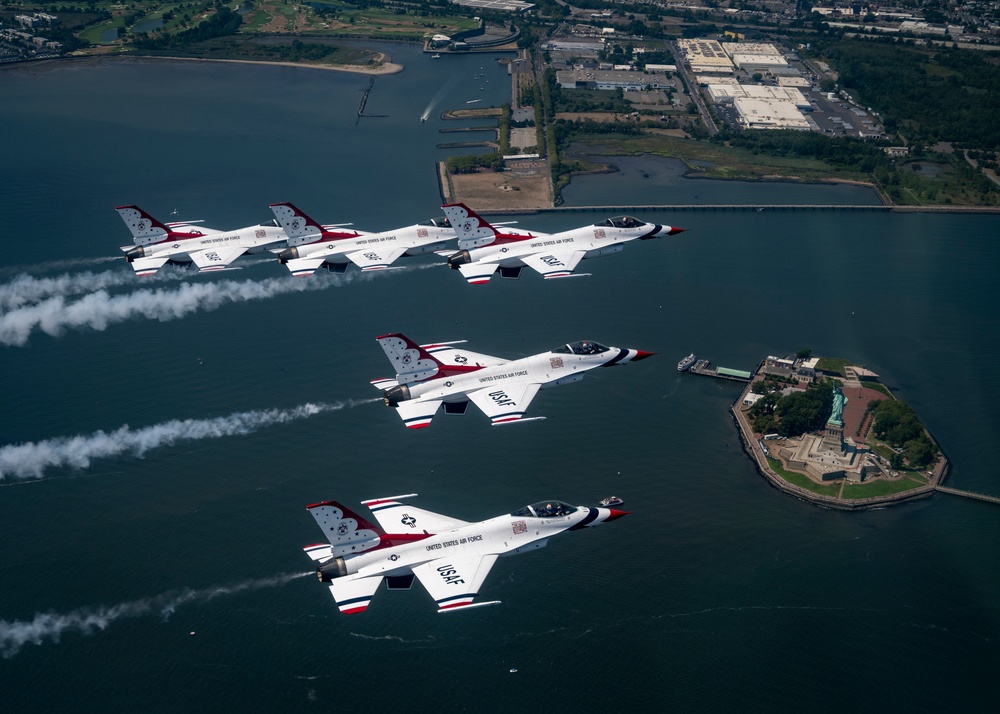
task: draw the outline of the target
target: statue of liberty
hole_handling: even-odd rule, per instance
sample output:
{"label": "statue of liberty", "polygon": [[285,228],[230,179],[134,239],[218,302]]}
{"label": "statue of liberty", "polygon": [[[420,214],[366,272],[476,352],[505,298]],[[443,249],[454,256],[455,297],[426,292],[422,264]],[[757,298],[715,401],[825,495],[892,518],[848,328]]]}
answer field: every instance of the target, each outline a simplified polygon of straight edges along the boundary
{"label": "statue of liberty", "polygon": [[834,388],[833,395],[832,411],[828,423],[843,427],[843,411],[848,399],[842,392],[840,384],[838,382]]}

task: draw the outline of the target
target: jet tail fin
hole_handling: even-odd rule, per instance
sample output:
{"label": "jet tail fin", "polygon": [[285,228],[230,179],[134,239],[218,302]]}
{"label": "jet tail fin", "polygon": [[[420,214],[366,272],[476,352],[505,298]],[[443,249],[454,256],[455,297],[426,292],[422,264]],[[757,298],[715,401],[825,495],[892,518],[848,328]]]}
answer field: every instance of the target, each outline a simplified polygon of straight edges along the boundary
{"label": "jet tail fin", "polygon": [[376,338],[386,354],[396,371],[396,381],[400,384],[407,384],[424,380],[434,377],[445,365],[432,355],[423,347],[401,333],[393,333]]}
{"label": "jet tail fin", "polygon": [[459,249],[466,249],[485,246],[493,243],[496,239],[498,232],[492,225],[470,208],[461,203],[442,205],[444,212],[455,232],[458,239]]}
{"label": "jet tail fin", "polygon": [[335,557],[363,552],[376,547],[381,543],[382,529],[335,501],[328,501],[306,506],[308,510],[323,531],[331,545],[330,557]]}
{"label": "jet tail fin", "polygon": [[322,226],[293,204],[289,203],[276,203],[269,205],[276,218],[278,223],[285,231],[288,238],[288,246],[295,246],[319,240],[323,235],[324,231]]}
{"label": "jet tail fin", "polygon": [[139,246],[157,242],[166,239],[172,231],[167,226],[137,206],[130,205],[128,206],[120,206],[115,209],[132,234],[135,246]]}

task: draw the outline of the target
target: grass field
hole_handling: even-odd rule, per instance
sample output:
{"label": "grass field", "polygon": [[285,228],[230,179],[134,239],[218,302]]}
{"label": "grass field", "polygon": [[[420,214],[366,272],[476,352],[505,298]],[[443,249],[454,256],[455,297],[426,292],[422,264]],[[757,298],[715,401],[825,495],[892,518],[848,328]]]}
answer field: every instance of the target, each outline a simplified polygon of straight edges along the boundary
{"label": "grass field", "polygon": [[[791,177],[806,181],[823,181],[838,180],[863,182],[870,178],[862,173],[842,170],[818,160],[787,157],[774,157],[712,143],[664,135],[623,136],[604,134],[581,137],[577,140],[590,145],[606,146],[612,154],[627,155],[638,155],[647,154],[683,160],[691,169],[711,178],[732,179],[749,179],[775,177]],[[700,164],[710,164],[707,169]]]}

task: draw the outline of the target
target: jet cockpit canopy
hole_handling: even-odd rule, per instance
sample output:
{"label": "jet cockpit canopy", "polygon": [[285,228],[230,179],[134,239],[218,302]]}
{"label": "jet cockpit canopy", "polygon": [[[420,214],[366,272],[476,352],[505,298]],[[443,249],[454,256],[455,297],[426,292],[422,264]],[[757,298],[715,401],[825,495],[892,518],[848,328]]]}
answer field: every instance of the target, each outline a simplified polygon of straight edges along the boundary
{"label": "jet cockpit canopy", "polygon": [[560,501],[550,500],[532,504],[512,512],[512,516],[524,517],[545,518],[562,517],[578,511],[577,507]]}
{"label": "jet cockpit canopy", "polygon": [[595,341],[581,340],[553,349],[552,352],[559,353],[581,355],[599,354],[607,351],[611,349]]}
{"label": "jet cockpit canopy", "polygon": [[439,227],[450,228],[451,226],[449,219],[445,216],[440,216],[442,217],[433,218],[422,222],[418,225],[424,226]]}
{"label": "jet cockpit canopy", "polygon": [[629,216],[622,216],[608,219],[602,222],[594,224],[597,227],[628,228],[636,228],[641,227],[645,223],[633,217]]}

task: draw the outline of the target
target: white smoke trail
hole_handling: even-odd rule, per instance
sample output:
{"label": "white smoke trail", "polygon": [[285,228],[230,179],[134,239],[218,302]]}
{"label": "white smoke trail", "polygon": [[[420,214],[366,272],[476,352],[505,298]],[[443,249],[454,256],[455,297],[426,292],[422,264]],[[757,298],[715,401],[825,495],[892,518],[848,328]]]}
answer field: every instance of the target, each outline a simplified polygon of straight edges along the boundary
{"label": "white smoke trail", "polygon": [[0,481],[13,480],[42,479],[47,469],[56,467],[87,468],[93,459],[112,457],[127,453],[141,459],[149,450],[183,441],[249,434],[265,427],[306,418],[322,413],[373,402],[378,399],[366,399],[327,404],[305,404],[289,409],[276,409],[241,412],[212,419],[173,420],[135,430],[125,425],[110,433],[100,430],[88,435],[79,435],[11,445],[0,447]]}
{"label": "white smoke trail", "polygon": [[168,266],[153,276],[138,278],[134,273],[126,271],[85,272],[76,274],[67,273],[54,277],[36,277],[23,272],[8,283],[0,285],[0,312],[11,310],[54,296],[68,296],[127,285],[137,285],[141,282],[147,283],[159,281],[178,280],[190,274],[188,270],[172,269]]}
{"label": "white smoke trail", "polygon": [[225,304],[264,299],[287,293],[321,290],[345,284],[353,279],[353,274],[345,276],[314,276],[308,279],[286,277],[269,279],[259,282],[250,280],[241,282],[229,280],[185,284],[176,289],[142,289],[129,293],[112,296],[103,288],[74,301],[67,301],[61,294],[36,304],[16,309],[0,316],[0,344],[20,346],[25,344],[35,328],[57,337],[67,328],[89,328],[102,331],[112,324],[138,317],[167,321],[177,319],[200,310],[213,311]]}
{"label": "white smoke trail", "polygon": [[11,266],[0,267],[0,275],[6,275],[18,273],[36,273],[70,269],[106,263],[118,260],[124,260],[124,255],[106,256],[90,258],[79,258],[50,261],[31,265]]}
{"label": "white smoke trail", "polygon": [[192,602],[207,602],[222,596],[270,587],[279,586],[314,573],[307,572],[283,574],[268,578],[249,580],[227,586],[220,586],[198,590],[186,589],[170,592],[144,599],[122,603],[108,607],[82,608],[65,614],[51,613],[39,613],[30,621],[0,621],[0,656],[6,659],[14,657],[25,645],[32,644],[39,645],[46,641],[58,643],[65,632],[77,631],[85,635],[104,630],[115,621],[157,613],[165,620],[181,605]]}

